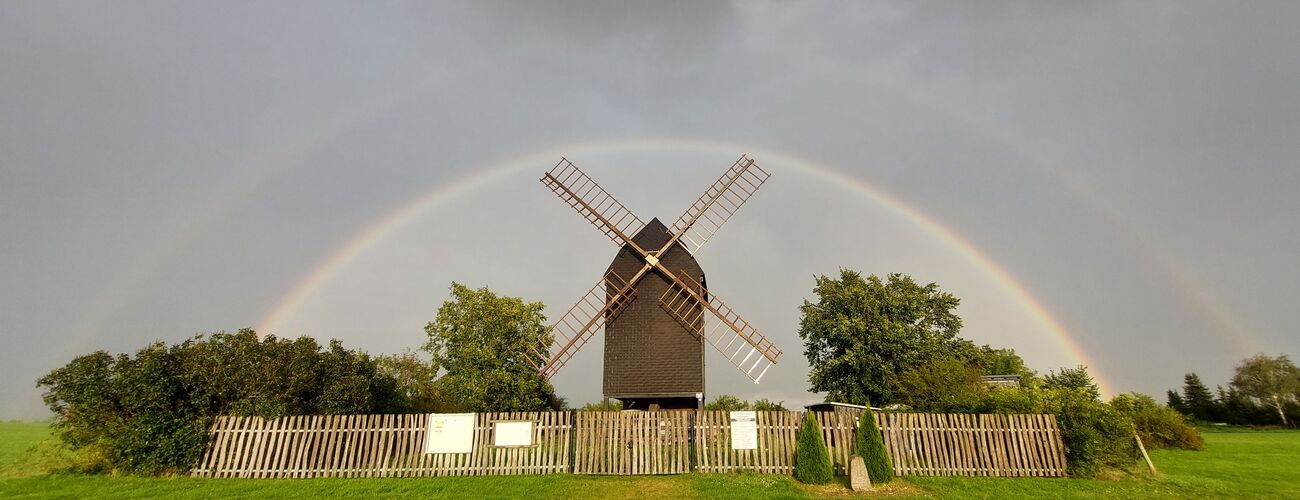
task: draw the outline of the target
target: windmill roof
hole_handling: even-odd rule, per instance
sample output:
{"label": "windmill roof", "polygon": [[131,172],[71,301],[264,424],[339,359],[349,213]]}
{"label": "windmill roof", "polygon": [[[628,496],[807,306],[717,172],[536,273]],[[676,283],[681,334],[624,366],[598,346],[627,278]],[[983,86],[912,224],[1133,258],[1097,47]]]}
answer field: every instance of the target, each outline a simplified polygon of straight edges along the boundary
{"label": "windmill roof", "polygon": [[637,243],[648,250],[656,250],[664,245],[670,239],[670,235],[666,226],[657,218],[652,218],[633,238]]}

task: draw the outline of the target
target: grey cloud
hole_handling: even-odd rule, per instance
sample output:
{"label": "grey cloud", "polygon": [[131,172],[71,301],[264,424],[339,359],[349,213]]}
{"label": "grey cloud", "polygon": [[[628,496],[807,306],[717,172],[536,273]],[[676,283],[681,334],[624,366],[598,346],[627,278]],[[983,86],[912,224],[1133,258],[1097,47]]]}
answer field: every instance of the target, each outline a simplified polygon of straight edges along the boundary
{"label": "grey cloud", "polygon": [[[1295,137],[1300,135],[1300,65],[1293,3],[714,3],[397,3],[381,5],[10,2],[0,16],[0,189],[0,336],[10,348],[1,353],[0,418],[44,416],[32,382],[41,374],[90,349],[130,351],[150,341],[252,325],[336,249],[418,196],[496,162],[544,148],[625,138],[672,137],[740,143],[816,160],[887,192],[969,240],[1005,268],[1062,321],[1117,389],[1157,393],[1195,369],[1208,381],[1225,380],[1233,362],[1254,350],[1296,353],[1297,253]],[[718,293],[787,348],[784,373],[755,389],[710,366],[711,391],[794,401],[807,399],[794,307],[810,291],[811,275],[847,266],[879,274],[904,271],[963,293],[968,337],[1022,348],[1040,370],[1064,361],[1039,325],[972,261],[878,203],[775,163],[776,177],[700,257]],[[307,333],[386,353],[414,346],[451,278],[547,301],[553,316],[593,281],[610,256],[607,245],[534,182],[543,165],[449,202],[360,257],[309,299],[282,334]],[[674,217],[736,154],[647,151],[574,159],[644,216]],[[556,380],[574,401],[594,400],[599,390],[578,372]],[[502,267],[523,254],[529,269]]]}

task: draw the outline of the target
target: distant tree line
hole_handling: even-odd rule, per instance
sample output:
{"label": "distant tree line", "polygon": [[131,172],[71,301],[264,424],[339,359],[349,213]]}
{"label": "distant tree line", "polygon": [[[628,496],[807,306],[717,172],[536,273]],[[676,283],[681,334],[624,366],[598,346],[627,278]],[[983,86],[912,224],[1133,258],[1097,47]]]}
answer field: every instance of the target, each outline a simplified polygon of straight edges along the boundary
{"label": "distant tree line", "polygon": [[752,402],[738,398],[731,395],[723,394],[714,397],[705,403],[704,410],[739,411],[787,411],[782,402],[773,402],[764,398],[756,400]]}
{"label": "distant tree line", "polygon": [[1244,359],[1235,368],[1233,377],[1226,387],[1220,385],[1212,393],[1195,372],[1186,374],[1181,392],[1176,390],[1167,390],[1167,405],[1188,417],[1203,423],[1221,423],[1233,425],[1274,426],[1286,426],[1295,427],[1300,419],[1300,369],[1284,354],[1275,357],[1259,354]]}
{"label": "distant tree line", "polygon": [[[744,400],[732,395],[722,394],[707,400],[704,407],[705,410],[738,411],[787,411],[782,402],[774,402],[764,398],[753,401]],[[606,410],[605,402],[593,402],[574,408],[579,411],[601,411]],[[622,401],[615,399],[609,402],[608,411],[622,411]]]}

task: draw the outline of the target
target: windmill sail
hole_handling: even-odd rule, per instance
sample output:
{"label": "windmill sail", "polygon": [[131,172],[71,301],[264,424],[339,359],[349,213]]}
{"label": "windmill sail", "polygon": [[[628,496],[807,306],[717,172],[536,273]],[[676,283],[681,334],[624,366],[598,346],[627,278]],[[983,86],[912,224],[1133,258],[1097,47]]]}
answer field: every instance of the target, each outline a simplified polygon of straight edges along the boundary
{"label": "windmill sail", "polygon": [[635,297],[635,288],[611,270],[548,329],[548,336],[530,349],[528,360],[544,377],[550,378],[562,367],[599,331],[603,331],[605,324],[613,320]]}
{"label": "windmill sail", "polygon": [[539,180],[605,235],[620,246],[631,242],[630,235],[635,235],[646,224],[586,174],[563,157],[552,169],[544,174]]}
{"label": "windmill sail", "polygon": [[670,228],[674,235],[678,235],[678,240],[691,255],[695,255],[707,241],[757,190],[771,175],[744,154],[731,167],[684,212]]}
{"label": "windmill sail", "polygon": [[[702,286],[687,275],[674,276],[673,282],[660,298],[659,304],[685,327],[704,339],[749,378],[757,383],[783,352],[715,296],[701,296]],[[714,316],[716,320],[711,328],[706,329],[703,319],[706,311]]]}

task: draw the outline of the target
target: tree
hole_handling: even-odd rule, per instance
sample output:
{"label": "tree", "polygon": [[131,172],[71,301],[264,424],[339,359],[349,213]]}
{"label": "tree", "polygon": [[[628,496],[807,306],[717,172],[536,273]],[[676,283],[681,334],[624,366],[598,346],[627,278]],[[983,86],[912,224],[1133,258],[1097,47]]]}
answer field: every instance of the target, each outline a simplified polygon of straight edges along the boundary
{"label": "tree", "polygon": [[734,396],[724,394],[713,398],[706,404],[704,410],[738,411],[746,410],[750,407],[749,403]]}
{"label": "tree", "polygon": [[1185,410],[1185,414],[1196,420],[1204,422],[1218,421],[1218,409],[1212,393],[1195,372],[1185,374],[1182,398],[1182,406]]}
{"label": "tree", "polygon": [[1167,398],[1167,406],[1177,411],[1182,414],[1188,415],[1189,413],[1186,408],[1185,402],[1179,392],[1172,390],[1168,390],[1166,394]]}
{"label": "tree", "polygon": [[1265,424],[1272,421],[1273,413],[1268,408],[1262,407],[1235,387],[1229,385],[1226,389],[1220,385],[1216,390],[1216,406],[1220,408],[1224,422],[1233,425],[1248,425]]}
{"label": "tree", "polygon": [[1022,387],[1032,387],[1037,385],[1037,373],[1026,365],[1023,359],[1011,348],[994,348],[987,345],[979,347],[977,355],[973,361],[981,370],[983,375],[1000,375],[1011,374],[1020,375]]}
{"label": "tree", "polygon": [[809,484],[822,484],[830,482],[833,478],[833,471],[828,449],[822,434],[820,426],[814,417],[814,412],[805,412],[805,420],[797,435],[796,446],[796,452],[793,475],[798,481]]}
{"label": "tree", "polygon": [[271,335],[260,337],[248,328],[233,334],[220,333],[195,337],[178,344],[153,343],[130,355],[100,351],[82,356],[38,379],[46,405],[55,413],[54,430],[64,442],[91,460],[80,465],[88,470],[133,473],[181,473],[196,464],[206,444],[208,430],[215,415],[257,415],[268,419],[289,415],[332,413],[402,413],[410,410],[392,378],[380,373],[374,360],[364,353],[345,349],[335,340],[326,351],[310,336],[288,341]]}
{"label": "tree", "polygon": [[855,448],[858,455],[862,457],[868,472],[868,476],[873,483],[882,484],[891,481],[893,477],[893,468],[884,446],[880,430],[877,426],[873,410],[866,409],[860,417],[855,438]]}
{"label": "tree", "polygon": [[450,286],[452,298],[440,307],[434,320],[424,327],[430,339],[424,348],[432,354],[433,365],[445,371],[439,386],[451,400],[465,411],[482,412],[557,410],[562,405],[549,382],[528,363],[526,353],[537,344],[549,345],[553,341],[544,325],[543,304],[539,302],[524,302],[521,298],[498,296],[485,287],[475,290],[454,282]]}
{"label": "tree", "polygon": [[979,405],[983,396],[987,389],[982,380],[980,369],[950,357],[940,357],[906,370],[899,376],[895,391],[897,400],[917,410],[925,412],[971,412]]}
{"label": "tree", "polygon": [[408,350],[400,354],[378,356],[376,360],[380,373],[394,379],[402,397],[409,401],[411,411],[418,413],[440,413],[455,412],[459,409],[446,402],[438,385],[437,368],[431,361],[423,359],[417,354]]}
{"label": "tree", "polygon": [[321,390],[316,402],[316,412],[327,414],[342,414],[359,413],[369,408],[409,408],[409,404],[399,392],[396,380],[382,375],[375,360],[365,353],[345,349],[339,340],[331,340],[328,348],[319,355],[317,363],[318,383]]}
{"label": "tree", "polygon": [[1300,371],[1285,354],[1275,357],[1259,354],[1243,360],[1237,367],[1231,385],[1246,395],[1275,410],[1284,425],[1289,425],[1285,410],[1288,403],[1295,401],[1300,390]]}
{"label": "tree", "polygon": [[712,411],[743,411],[747,410],[758,411],[787,411],[782,402],[773,402],[767,399],[759,399],[751,403],[734,396],[724,394],[715,397],[705,404],[704,409]]}
{"label": "tree", "polygon": [[1060,388],[1081,390],[1090,395],[1094,399],[1098,399],[1100,395],[1099,388],[1087,370],[1086,366],[1079,365],[1074,368],[1062,368],[1058,371],[1052,371],[1043,379],[1043,387],[1047,389],[1055,389]]}
{"label": "tree", "polygon": [[751,404],[749,405],[750,409],[757,411],[788,411],[783,405],[783,401],[773,402],[765,398],[756,400]]}
{"label": "tree", "polygon": [[961,319],[953,312],[960,300],[933,284],[919,285],[910,277],[899,274],[889,274],[886,282],[873,275],[865,279],[855,271],[842,269],[838,279],[817,275],[813,292],[819,297],[816,302],[804,301],[800,308],[802,315],[799,331],[811,369],[809,379],[812,392],[826,392],[828,400],[860,404],[870,401],[892,402],[894,382],[902,371],[944,354],[967,353],[975,351],[972,344],[956,336],[962,325]]}
{"label": "tree", "polygon": [[[605,411],[606,409],[604,402],[599,402],[587,403],[577,408],[578,411]],[[621,411],[623,408],[623,404],[621,400],[615,399],[609,402],[608,411]]]}

